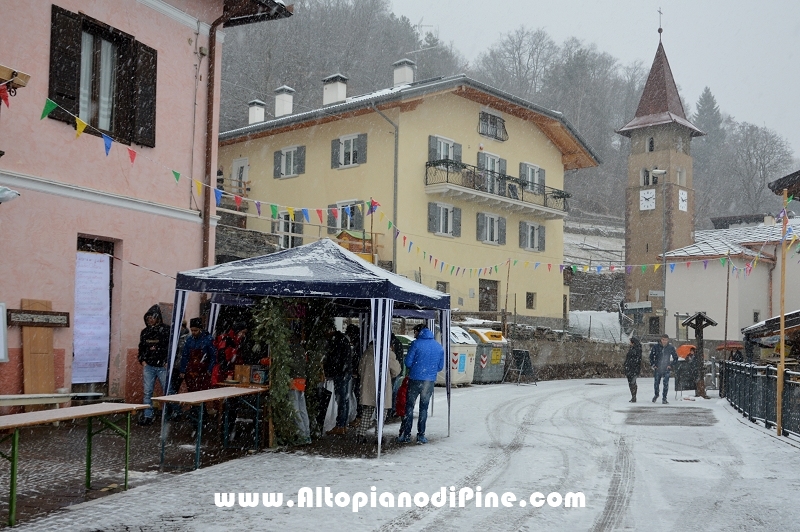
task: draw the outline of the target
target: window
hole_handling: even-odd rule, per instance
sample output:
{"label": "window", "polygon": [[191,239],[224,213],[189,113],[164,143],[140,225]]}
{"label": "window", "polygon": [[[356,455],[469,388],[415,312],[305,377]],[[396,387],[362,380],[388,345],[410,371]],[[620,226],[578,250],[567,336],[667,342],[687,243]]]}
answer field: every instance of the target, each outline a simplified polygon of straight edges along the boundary
{"label": "window", "polygon": [[686,170],[684,169],[678,169],[677,172],[677,185],[685,187],[686,185]]}
{"label": "window", "polygon": [[436,283],[436,290],[441,292],[444,293],[449,293],[448,288],[448,282],[438,281]]}
{"label": "window", "polygon": [[650,317],[648,320],[648,333],[652,335],[660,334],[660,317]]}
{"label": "window", "polygon": [[248,183],[248,176],[249,166],[247,157],[233,160],[232,167],[231,178],[226,191],[238,195],[243,195]]}
{"label": "window", "polygon": [[363,201],[355,200],[351,200],[328,205],[328,234],[335,234],[342,230],[364,230],[364,224],[363,222],[365,205]]}
{"label": "window", "polygon": [[86,132],[96,134],[99,129],[117,141],[155,147],[157,52],[137,41],[131,36],[83,14],[70,12],[54,5],[52,9],[49,85],[48,97],[60,105],[48,117],[74,124],[73,114],[90,125]]}
{"label": "window", "polygon": [[527,292],[526,295],[526,309],[536,309],[536,304],[537,294],[532,292]]}
{"label": "window", "polygon": [[520,180],[523,184],[523,189],[526,191],[541,195],[544,194],[545,180],[545,169],[539,167],[528,163],[520,163]]}
{"label": "window", "polygon": [[450,205],[431,202],[428,205],[428,231],[434,233],[441,235],[447,235],[457,237],[461,237],[461,209]]}
{"label": "window", "polygon": [[640,170],[640,186],[649,186],[650,184],[650,174],[649,170],[645,169]]}
{"label": "window", "polygon": [[367,159],[367,134],[360,134],[344,136],[333,140],[331,147],[331,168],[351,167],[357,165],[366,163]]}
{"label": "window", "polygon": [[494,194],[498,194],[500,187],[500,158],[496,156],[488,154],[485,154],[485,169],[487,170],[486,175],[487,191]]}
{"label": "window", "polygon": [[277,220],[273,220],[273,232],[279,236],[279,246],[283,249],[287,249],[297,247],[303,244],[302,236],[303,232],[302,215],[296,212],[294,214],[294,218],[287,212],[281,212]]}
{"label": "window", "polygon": [[498,215],[483,213],[477,213],[477,240],[486,243],[491,243],[501,245],[505,245],[506,234],[506,220]]}
{"label": "window", "polygon": [[499,282],[495,280],[479,279],[479,311],[496,311],[498,307],[498,302]]}
{"label": "window", "polygon": [[430,162],[447,160],[460,163],[462,160],[462,146],[451,139],[430,135],[428,146],[428,161]]}
{"label": "window", "polygon": [[761,321],[760,318],[760,311],[756,310],[754,310],[753,313],[753,323],[757,323]]}
{"label": "window", "polygon": [[545,226],[538,224],[523,221],[519,223],[520,239],[519,243],[521,248],[533,251],[545,251]]}
{"label": "window", "polygon": [[479,112],[479,123],[478,132],[482,135],[487,136],[502,141],[508,140],[508,135],[505,127],[505,123],[504,119],[496,115],[486,112]]}
{"label": "window", "polygon": [[654,139],[653,137],[649,137],[647,144],[647,151],[649,152],[653,152],[654,150]]}
{"label": "window", "polygon": [[305,146],[296,146],[284,148],[274,152],[274,161],[273,178],[292,177],[305,173]]}
{"label": "window", "polygon": [[675,313],[676,323],[676,341],[688,341],[689,339],[688,327],[682,325],[682,321],[689,317],[691,315],[687,313]]}

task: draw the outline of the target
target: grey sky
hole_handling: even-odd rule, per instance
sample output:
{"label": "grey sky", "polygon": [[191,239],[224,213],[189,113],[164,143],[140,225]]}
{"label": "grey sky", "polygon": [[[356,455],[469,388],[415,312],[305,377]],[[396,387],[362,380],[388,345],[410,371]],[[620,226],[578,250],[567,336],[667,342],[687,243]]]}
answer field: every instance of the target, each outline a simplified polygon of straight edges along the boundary
{"label": "grey sky", "polygon": [[683,96],[693,107],[705,86],[709,86],[721,109],[738,120],[772,128],[789,141],[796,155],[800,155],[800,2],[793,0],[527,0],[392,0],[394,13],[408,17],[414,25],[423,18],[424,31],[437,30],[441,39],[451,43],[471,61],[504,33],[523,25],[533,28],[543,28],[559,43],[572,36],[597,45],[598,49],[609,53],[625,64],[640,59],[648,69],[653,60],[658,42],[658,7],[662,7],[663,42],[674,76]]}

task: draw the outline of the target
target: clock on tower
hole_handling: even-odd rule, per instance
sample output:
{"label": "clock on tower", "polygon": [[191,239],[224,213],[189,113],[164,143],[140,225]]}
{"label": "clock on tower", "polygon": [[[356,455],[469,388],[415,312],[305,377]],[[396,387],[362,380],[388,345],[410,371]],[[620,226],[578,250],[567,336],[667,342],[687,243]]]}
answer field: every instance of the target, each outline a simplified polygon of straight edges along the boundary
{"label": "clock on tower", "polygon": [[640,210],[651,210],[655,209],[655,189],[649,189],[645,190],[640,190],[640,202],[639,206]]}

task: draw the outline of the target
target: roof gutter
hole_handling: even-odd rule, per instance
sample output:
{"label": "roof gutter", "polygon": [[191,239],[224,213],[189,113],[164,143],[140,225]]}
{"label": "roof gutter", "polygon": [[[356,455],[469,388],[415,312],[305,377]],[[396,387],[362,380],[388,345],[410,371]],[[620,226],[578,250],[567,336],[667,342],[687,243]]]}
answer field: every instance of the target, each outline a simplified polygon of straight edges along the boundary
{"label": "roof gutter", "polygon": [[[399,125],[395,123],[390,119],[372,103],[371,108],[394,127],[394,160],[393,183],[393,224],[397,227],[398,209],[398,161],[399,139]],[[392,241],[392,272],[397,273],[397,239],[389,235]]]}

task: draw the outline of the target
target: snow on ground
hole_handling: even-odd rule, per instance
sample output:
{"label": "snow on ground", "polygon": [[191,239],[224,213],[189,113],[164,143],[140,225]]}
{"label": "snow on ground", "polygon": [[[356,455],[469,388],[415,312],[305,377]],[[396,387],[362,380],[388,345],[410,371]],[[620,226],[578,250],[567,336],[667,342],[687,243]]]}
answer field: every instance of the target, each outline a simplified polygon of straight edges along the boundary
{"label": "snow on ground", "polygon": [[569,328],[570,332],[574,333],[603,342],[616,343],[628,343],[629,338],[621,332],[619,320],[619,314],[615,312],[593,311],[569,311]]}
{"label": "snow on ground", "polygon": [[[80,505],[18,527],[19,531],[118,530],[226,531],[231,530],[293,530],[323,527],[327,530],[649,530],[794,530],[800,513],[795,495],[800,487],[800,441],[781,437],[744,419],[722,399],[683,401],[670,391],[670,405],[650,403],[650,380],[640,379],[640,402],[631,405],[624,379],[545,381],[536,386],[495,385],[453,389],[452,433],[448,439],[445,394],[438,388],[427,432],[429,445],[406,445],[377,459],[320,457],[301,453],[262,453],[181,475],[166,475],[159,481]],[[584,492],[585,508],[520,507],[476,508],[473,500],[464,508],[363,508],[356,514],[350,508],[242,507],[218,508],[213,501],[215,492],[284,492],[284,500],[296,501],[299,487],[329,486],[333,492],[378,492],[436,492],[442,487],[481,487],[483,492],[510,492],[526,498],[533,492]]]}

